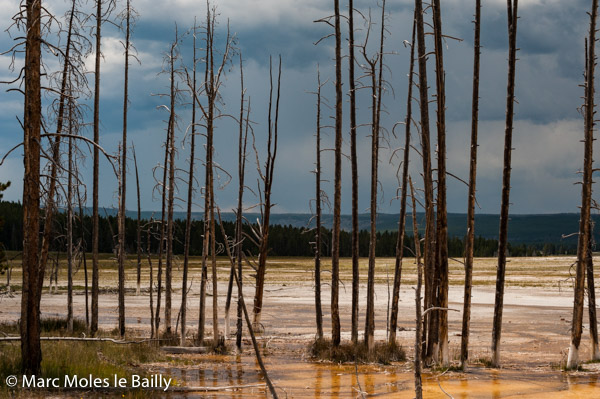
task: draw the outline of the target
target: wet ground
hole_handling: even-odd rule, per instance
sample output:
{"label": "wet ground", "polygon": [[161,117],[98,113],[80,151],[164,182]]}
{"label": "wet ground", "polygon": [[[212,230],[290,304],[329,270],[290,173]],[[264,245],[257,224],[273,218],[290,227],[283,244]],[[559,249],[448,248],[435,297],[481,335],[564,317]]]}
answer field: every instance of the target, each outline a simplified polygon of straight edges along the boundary
{"label": "wet ground", "polygon": [[[493,315],[495,259],[476,259],[471,327],[470,366],[467,373],[452,372],[423,374],[424,394],[426,398],[600,398],[600,364],[584,364],[584,371],[567,373],[560,370],[568,351],[573,297],[570,267],[575,259],[569,257],[515,258],[508,262],[501,348],[502,370],[487,369],[482,365],[490,356],[491,328]],[[307,358],[307,348],[315,335],[313,274],[311,259],[274,259],[268,268],[262,322],[265,331],[259,339],[267,368],[282,398],[353,398],[361,395],[400,398],[414,398],[414,381],[410,362],[384,366],[356,366],[314,362]],[[235,387],[212,392],[171,392],[168,397],[198,397],[241,398],[264,397],[266,390],[256,364],[250,342],[246,340],[242,355],[217,356],[183,355],[169,363],[150,365],[149,370],[169,373],[187,387]],[[147,337],[149,333],[149,298],[147,289],[140,296],[135,295],[135,268],[127,268],[126,319],[129,337]],[[398,340],[411,358],[414,339],[414,264],[406,260],[400,301]],[[455,362],[459,355],[463,292],[461,263],[453,262],[450,268],[449,308],[458,310],[449,312],[450,357]],[[387,312],[394,259],[378,259],[376,285],[376,339],[385,340]],[[117,322],[116,268],[106,268],[101,271],[100,327],[111,331]],[[192,262],[190,291],[188,295],[188,339],[192,340],[197,330],[199,293],[198,264],[197,259]],[[340,310],[342,321],[342,339],[349,339],[351,301],[349,260],[343,260]],[[66,314],[66,292],[61,288],[58,294],[48,294],[45,288],[42,303],[42,317]],[[0,321],[17,321],[20,311],[20,294],[0,297]],[[224,308],[228,265],[223,259],[219,263],[219,310]],[[181,295],[181,269],[174,270],[173,323],[175,327]],[[580,358],[589,359],[589,325],[586,308]],[[329,306],[329,285],[323,285],[324,326],[326,334],[330,331]],[[80,288],[74,298],[75,315],[81,319],[85,314],[85,298]],[[250,272],[246,275],[244,294],[249,305],[254,292]],[[211,321],[212,302],[209,298],[207,310],[207,331],[212,331]],[[82,272],[75,275],[75,286],[83,286]],[[145,269],[141,287],[148,287],[148,275]],[[12,281],[20,284],[20,275],[17,269]],[[220,314],[220,330],[224,331],[224,316]],[[66,285],[62,273],[59,277],[59,287]],[[366,292],[366,285],[361,284],[361,293]],[[365,307],[364,300],[360,303],[361,313]],[[325,270],[323,278],[326,282],[329,276]]]}
{"label": "wet ground", "polygon": [[[327,363],[319,363],[275,355],[266,358],[270,375],[281,397],[298,398],[344,398],[361,397],[361,391],[367,397],[414,398],[414,377],[409,365],[404,363],[387,366],[365,365],[342,365]],[[519,370],[506,369],[492,370],[473,366],[467,373],[448,372],[423,375],[423,390],[425,398],[488,398],[492,399],[507,398],[600,398],[600,387],[599,370],[567,374],[556,370],[545,369]],[[201,391],[171,394],[169,398],[265,398],[267,388],[255,386],[264,382],[258,372],[258,366],[251,356],[208,356],[190,360],[195,365],[171,367],[164,365],[156,365],[151,368],[155,371],[167,372],[189,387],[234,387],[218,392]]]}

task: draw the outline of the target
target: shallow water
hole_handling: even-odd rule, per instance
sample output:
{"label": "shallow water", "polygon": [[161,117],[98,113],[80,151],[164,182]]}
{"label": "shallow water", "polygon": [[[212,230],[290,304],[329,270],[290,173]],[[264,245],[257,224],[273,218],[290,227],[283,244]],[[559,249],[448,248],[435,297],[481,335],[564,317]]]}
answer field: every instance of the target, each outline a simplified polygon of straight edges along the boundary
{"label": "shallow water", "polygon": [[[310,362],[297,359],[288,359],[278,355],[265,358],[269,374],[277,389],[280,397],[297,398],[347,398],[360,397],[361,390],[367,397],[414,398],[414,377],[407,363],[390,366],[364,365],[360,366]],[[554,370],[492,370],[472,367],[468,373],[423,374],[423,390],[425,398],[447,398],[452,397],[457,399],[535,398],[551,399],[556,398],[600,398],[600,380],[598,374],[580,374],[573,376]],[[258,372],[258,366],[251,356],[211,356],[192,359],[189,366],[159,367],[159,371],[170,374],[187,387],[227,387],[264,383]],[[201,391],[169,394],[168,398],[261,398],[266,396],[266,387],[250,387],[212,392]]]}

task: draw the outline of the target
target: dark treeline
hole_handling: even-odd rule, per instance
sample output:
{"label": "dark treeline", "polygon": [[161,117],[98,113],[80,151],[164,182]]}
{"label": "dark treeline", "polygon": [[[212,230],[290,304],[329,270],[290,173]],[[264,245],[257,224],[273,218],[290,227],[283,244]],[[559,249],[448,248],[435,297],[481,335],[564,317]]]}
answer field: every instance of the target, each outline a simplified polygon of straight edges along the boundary
{"label": "dark treeline", "polygon": [[[288,225],[273,225],[270,234],[270,256],[300,256],[309,257],[314,255],[314,231]],[[18,251],[22,250],[23,235],[22,218],[22,207],[20,203],[4,201],[0,201],[0,216],[5,222],[0,231],[0,239],[7,250]],[[535,243],[511,243],[509,247],[509,255],[514,256],[535,256],[569,254],[575,254],[576,248],[575,244]],[[99,217],[99,251],[105,253],[112,253],[116,247],[117,217],[112,215],[104,215]],[[395,257],[396,231],[379,231],[377,235],[377,243],[376,256],[381,257]],[[202,250],[203,221],[199,220],[192,221],[190,255],[200,257]],[[475,241],[475,257],[491,257],[497,255],[497,240],[477,237]],[[174,223],[174,254],[182,254],[184,249],[185,220],[177,219]],[[126,222],[127,253],[135,253],[137,244],[136,220],[127,217]],[[448,237],[449,257],[462,258],[464,254],[464,237]],[[351,257],[351,233],[347,231],[340,231],[340,256]],[[369,231],[361,230],[359,236],[359,253],[362,258],[368,256],[369,244]],[[256,253],[257,248],[252,239],[251,226],[245,225],[244,230],[246,236],[244,247],[248,251]],[[323,228],[322,233],[323,237],[322,252],[324,256],[331,256],[330,249],[331,236],[330,230]],[[88,251],[91,240],[90,234],[92,223],[91,216],[84,216],[84,236]],[[66,215],[60,212],[54,219],[55,231],[64,231],[66,223]],[[65,251],[65,244],[64,236],[58,235],[50,247],[55,251]],[[142,249],[147,247],[147,230],[152,228],[148,220],[143,220]],[[235,230],[234,222],[223,221],[227,236],[232,237]],[[413,237],[407,235],[403,243],[412,255],[414,248]],[[75,225],[76,237],[81,237],[81,222],[77,221]],[[153,251],[157,250],[158,238],[155,234],[151,247]],[[216,235],[219,242],[223,241],[221,233],[217,228]]]}

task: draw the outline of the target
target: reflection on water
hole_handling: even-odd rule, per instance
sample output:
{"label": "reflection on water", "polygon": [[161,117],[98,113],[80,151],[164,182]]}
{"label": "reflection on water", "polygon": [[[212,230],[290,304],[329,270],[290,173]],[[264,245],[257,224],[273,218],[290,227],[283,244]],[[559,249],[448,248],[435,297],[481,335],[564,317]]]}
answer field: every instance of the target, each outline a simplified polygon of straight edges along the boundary
{"label": "reflection on water", "polygon": [[[366,365],[360,366],[309,362],[277,356],[269,356],[264,359],[272,379],[282,397],[295,398],[351,398],[360,396],[360,390],[368,396],[396,398],[414,398],[414,379],[409,365],[381,366]],[[425,398],[448,398],[444,391],[453,397],[462,399],[483,398],[495,399],[512,397],[553,399],[558,398],[589,398],[600,397],[600,383],[598,375],[573,377],[557,371],[538,372],[507,370],[492,370],[473,368],[467,373],[453,373],[441,375],[423,374],[423,390]],[[170,374],[187,387],[231,387],[217,392],[201,392],[169,393],[166,398],[262,398],[266,396],[266,387],[248,386],[263,383],[258,366],[252,356],[205,356],[192,358],[188,366],[162,367],[159,371]],[[236,388],[243,385],[247,387]]]}

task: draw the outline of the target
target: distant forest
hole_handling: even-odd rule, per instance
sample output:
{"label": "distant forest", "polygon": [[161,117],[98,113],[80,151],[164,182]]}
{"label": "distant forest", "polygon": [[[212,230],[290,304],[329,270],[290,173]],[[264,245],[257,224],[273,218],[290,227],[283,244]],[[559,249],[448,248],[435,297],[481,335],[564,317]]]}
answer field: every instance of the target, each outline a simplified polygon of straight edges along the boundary
{"label": "distant forest", "polygon": [[[309,257],[314,255],[314,230],[290,225],[273,225],[269,233],[270,256],[290,256]],[[16,202],[0,201],[0,220],[5,220],[0,232],[0,239],[6,250],[17,251],[22,250],[23,234],[23,216],[22,205]],[[541,242],[517,243],[509,243],[509,256],[539,256],[565,254],[574,255],[576,251],[576,240],[563,243]],[[105,253],[111,253],[116,247],[117,219],[116,215],[106,214],[99,219],[99,251]],[[377,240],[376,255],[382,257],[394,257],[397,237],[397,231],[391,230],[377,231]],[[497,239],[479,237],[475,239],[475,257],[492,257],[497,255],[498,244]],[[50,248],[55,251],[65,251],[66,246],[65,237],[59,233],[66,230],[66,214],[60,213],[54,218],[56,237]],[[203,229],[201,219],[192,222],[190,255],[196,256],[201,255]],[[158,248],[158,225],[153,229],[148,220],[144,218],[141,222],[142,234],[142,249],[146,252],[149,227],[151,238],[151,251],[156,252]],[[83,225],[79,219],[74,223],[76,238],[84,237],[83,243],[91,243],[91,215],[83,214]],[[126,240],[128,253],[136,253],[137,219],[126,217]],[[185,225],[185,220],[176,219],[174,229],[174,254],[183,254]],[[464,237],[450,236],[448,243],[450,257],[461,259],[464,255]],[[341,230],[340,245],[340,256],[351,257],[351,232]],[[361,257],[367,257],[369,246],[369,232],[361,229],[359,237],[359,252]],[[244,250],[257,254],[257,246],[252,240],[251,226],[245,225],[244,230],[247,237],[244,242]],[[322,252],[326,256],[330,256],[330,229],[323,228],[322,233],[324,238]],[[228,237],[234,237],[234,221],[222,221]],[[406,235],[404,242],[405,247],[414,250],[413,237]],[[223,242],[223,237],[217,228],[217,242]]]}

